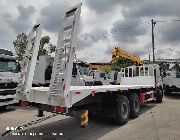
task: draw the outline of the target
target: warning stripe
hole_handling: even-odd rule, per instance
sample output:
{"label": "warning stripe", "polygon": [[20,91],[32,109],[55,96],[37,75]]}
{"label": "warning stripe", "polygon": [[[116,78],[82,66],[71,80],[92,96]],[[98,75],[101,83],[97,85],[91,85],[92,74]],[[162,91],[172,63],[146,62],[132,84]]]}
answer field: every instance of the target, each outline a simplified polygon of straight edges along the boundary
{"label": "warning stripe", "polygon": [[86,127],[88,124],[88,110],[86,110],[81,116],[81,127]]}
{"label": "warning stripe", "polygon": [[81,118],[89,117],[88,116],[88,111],[85,111],[81,116]]}

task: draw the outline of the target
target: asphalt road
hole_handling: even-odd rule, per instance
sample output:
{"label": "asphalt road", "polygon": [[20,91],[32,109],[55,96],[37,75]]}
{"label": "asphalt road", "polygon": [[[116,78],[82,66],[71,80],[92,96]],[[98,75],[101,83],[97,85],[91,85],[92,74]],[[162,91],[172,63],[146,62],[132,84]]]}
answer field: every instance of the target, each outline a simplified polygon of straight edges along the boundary
{"label": "asphalt road", "polygon": [[[1,138],[7,140],[38,140],[93,140],[97,139],[102,140],[147,140],[180,140],[180,96],[176,95],[177,96],[171,96],[165,97],[161,104],[150,104],[141,108],[141,114],[138,118],[134,119],[130,119],[126,125],[120,126],[115,125],[110,118],[106,118],[102,116],[96,116],[90,120],[88,128],[80,128],[79,123],[76,119],[69,117],[59,115],[32,128],[27,130],[21,131],[19,136],[15,136],[11,135]],[[36,110],[32,108],[25,109],[21,107],[11,107],[6,111],[0,113],[0,133],[4,132],[7,126],[15,126],[37,119],[36,115]],[[50,115],[47,112],[46,115]]]}

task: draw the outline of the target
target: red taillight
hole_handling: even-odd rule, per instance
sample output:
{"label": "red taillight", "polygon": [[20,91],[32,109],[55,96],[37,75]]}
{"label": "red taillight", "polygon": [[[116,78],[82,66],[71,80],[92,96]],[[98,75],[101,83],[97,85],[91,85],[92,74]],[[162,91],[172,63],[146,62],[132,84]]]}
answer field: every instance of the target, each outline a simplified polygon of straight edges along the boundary
{"label": "red taillight", "polygon": [[56,106],[51,106],[51,108],[53,111],[58,112],[65,113],[66,111],[66,107]]}
{"label": "red taillight", "polygon": [[27,101],[22,101],[21,99],[20,104],[20,105],[25,107],[30,105],[31,104]]}
{"label": "red taillight", "polygon": [[77,92],[79,91],[75,92],[75,94],[81,94],[81,92]]}

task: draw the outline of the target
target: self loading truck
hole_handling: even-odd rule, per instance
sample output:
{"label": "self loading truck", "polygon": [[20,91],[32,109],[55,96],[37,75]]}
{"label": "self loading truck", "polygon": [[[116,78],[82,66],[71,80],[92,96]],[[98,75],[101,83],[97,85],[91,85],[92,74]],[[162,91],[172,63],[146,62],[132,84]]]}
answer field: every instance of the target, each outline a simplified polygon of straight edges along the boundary
{"label": "self loading truck", "polygon": [[[73,67],[74,58],[76,45],[77,35],[81,9],[81,3],[72,7],[66,11],[62,19],[59,33],[51,77],[49,87],[32,87],[32,84],[35,67],[37,60],[39,45],[42,29],[41,23],[36,24],[28,36],[28,42],[25,55],[22,69],[21,73],[20,82],[18,85],[16,93],[17,93],[17,99],[20,100],[22,105],[26,106],[30,105],[35,106],[40,110],[53,112],[71,116],[83,110],[87,110],[90,112],[100,112],[112,117],[119,124],[124,124],[128,122],[129,117],[138,117],[140,110],[140,105],[144,104],[143,105],[153,101],[158,103],[162,102],[163,95],[163,91],[162,82],[160,78],[160,73],[158,65],[145,65],[134,68],[128,68],[124,70],[124,74],[121,78],[125,81],[119,85],[98,85],[94,86],[77,84],[77,86],[72,86],[71,83],[72,76],[76,77],[77,72]],[[81,126],[86,125],[89,119],[85,119],[81,122]],[[33,44],[32,41],[33,38],[35,38]],[[87,115],[87,112],[84,114]]]}

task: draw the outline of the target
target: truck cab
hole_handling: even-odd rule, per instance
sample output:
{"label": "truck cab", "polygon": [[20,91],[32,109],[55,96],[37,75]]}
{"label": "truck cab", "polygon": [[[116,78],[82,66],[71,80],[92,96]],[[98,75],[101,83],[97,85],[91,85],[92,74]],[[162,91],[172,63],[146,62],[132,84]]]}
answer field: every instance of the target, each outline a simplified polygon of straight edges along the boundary
{"label": "truck cab", "polygon": [[16,59],[11,51],[3,49],[0,49],[0,107],[1,109],[5,109],[7,105],[13,104],[18,102],[15,98],[17,84],[18,84],[20,73],[20,66]]}
{"label": "truck cab", "polygon": [[165,77],[164,77],[163,81],[165,94],[168,95],[175,93],[180,93],[180,71],[173,69],[175,70],[170,70],[166,71]]}

